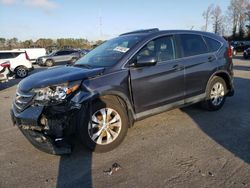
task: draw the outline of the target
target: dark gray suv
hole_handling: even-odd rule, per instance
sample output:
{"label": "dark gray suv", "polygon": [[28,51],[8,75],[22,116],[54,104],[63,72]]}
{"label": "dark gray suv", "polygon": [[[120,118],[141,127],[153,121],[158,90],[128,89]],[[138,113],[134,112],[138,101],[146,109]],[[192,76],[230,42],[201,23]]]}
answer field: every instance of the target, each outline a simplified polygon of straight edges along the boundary
{"label": "dark gray suv", "polygon": [[46,56],[39,57],[36,61],[37,64],[41,66],[48,66],[50,67],[56,65],[60,65],[65,64],[67,63],[72,64],[81,57],[81,51],[77,50],[65,49],[67,50],[61,50],[53,52]]}
{"label": "dark gray suv", "polygon": [[212,111],[219,110],[223,105],[227,96],[234,95],[233,77],[232,50],[223,38],[207,32],[171,30],[173,31],[160,31],[156,29],[151,29],[132,32],[123,34],[102,44],[77,61],[74,65],[55,68],[34,74],[21,81],[18,86],[11,112],[13,123],[19,127],[22,132],[34,146],[46,152],[56,154],[71,153],[71,145],[66,142],[66,138],[73,133],[79,135],[85,145],[93,151],[103,152],[111,150],[120,144],[126,135],[128,128],[132,126],[135,121],[171,109],[200,102],[205,109]]}

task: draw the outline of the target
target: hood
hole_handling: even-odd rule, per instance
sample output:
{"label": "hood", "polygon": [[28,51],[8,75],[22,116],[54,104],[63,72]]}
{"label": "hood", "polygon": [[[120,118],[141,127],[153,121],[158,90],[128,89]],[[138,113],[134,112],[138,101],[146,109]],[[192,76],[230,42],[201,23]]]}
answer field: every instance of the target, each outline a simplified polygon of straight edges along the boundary
{"label": "hood", "polygon": [[64,67],[59,67],[50,69],[33,74],[22,80],[19,84],[18,89],[23,92],[27,92],[34,88],[39,88],[46,87],[51,85],[62,84],[62,83],[74,81],[86,79],[90,77],[92,77],[102,73],[104,69],[105,68],[95,68],[91,69],[75,67],[63,66]]}

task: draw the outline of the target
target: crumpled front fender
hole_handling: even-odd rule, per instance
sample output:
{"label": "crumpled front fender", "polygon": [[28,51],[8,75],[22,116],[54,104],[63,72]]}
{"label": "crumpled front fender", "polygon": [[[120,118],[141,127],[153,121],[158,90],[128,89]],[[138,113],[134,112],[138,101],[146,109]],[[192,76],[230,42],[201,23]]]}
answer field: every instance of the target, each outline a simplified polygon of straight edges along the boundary
{"label": "crumpled front fender", "polygon": [[92,100],[98,97],[98,94],[94,92],[91,92],[81,91],[79,92],[72,98],[70,102],[76,105],[78,104],[78,105]]}

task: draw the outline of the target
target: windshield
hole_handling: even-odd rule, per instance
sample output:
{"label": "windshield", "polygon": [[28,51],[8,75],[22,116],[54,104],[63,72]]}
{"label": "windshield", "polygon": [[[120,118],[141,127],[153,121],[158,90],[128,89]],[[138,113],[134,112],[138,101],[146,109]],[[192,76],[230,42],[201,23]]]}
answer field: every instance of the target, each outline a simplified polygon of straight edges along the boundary
{"label": "windshield", "polygon": [[50,53],[46,56],[52,56],[58,51],[54,51]]}
{"label": "windshield", "polygon": [[108,67],[112,66],[118,62],[131,48],[141,40],[142,36],[122,36],[115,38],[108,41],[102,44],[91,51],[83,57],[76,62],[75,65],[80,65],[92,67]]}

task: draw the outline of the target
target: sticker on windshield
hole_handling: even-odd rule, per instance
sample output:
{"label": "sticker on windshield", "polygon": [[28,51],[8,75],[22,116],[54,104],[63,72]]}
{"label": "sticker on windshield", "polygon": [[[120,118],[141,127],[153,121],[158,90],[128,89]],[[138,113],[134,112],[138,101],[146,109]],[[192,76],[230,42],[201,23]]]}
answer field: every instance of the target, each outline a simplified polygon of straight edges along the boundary
{"label": "sticker on windshield", "polygon": [[129,48],[118,46],[112,50],[120,52],[123,52],[121,53],[126,53],[129,49]]}

